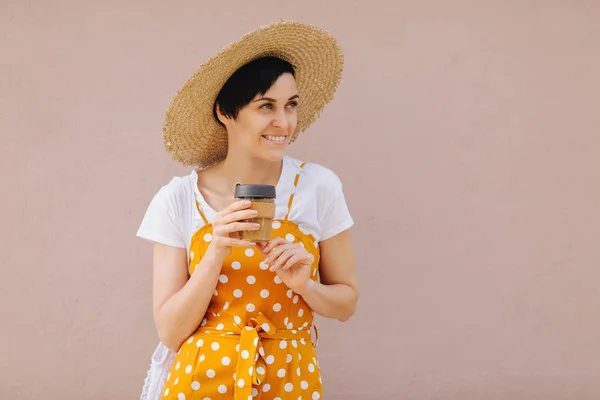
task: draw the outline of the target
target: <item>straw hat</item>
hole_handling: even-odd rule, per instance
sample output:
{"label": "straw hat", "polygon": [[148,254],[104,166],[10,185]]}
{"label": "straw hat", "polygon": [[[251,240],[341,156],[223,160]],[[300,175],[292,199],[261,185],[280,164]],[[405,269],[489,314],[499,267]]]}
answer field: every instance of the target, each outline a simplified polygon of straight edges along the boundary
{"label": "straw hat", "polygon": [[279,22],[253,31],[227,47],[201,65],[175,95],[168,107],[163,126],[163,138],[166,149],[175,160],[185,165],[203,168],[216,164],[225,158],[227,153],[227,131],[215,119],[213,113],[214,103],[222,87],[228,79],[237,69],[251,61],[264,56],[276,56],[294,65],[300,101],[297,127],[291,139],[291,143],[317,119],[326,104],[330,102],[341,79],[343,68],[343,54],[337,40],[325,31],[314,26],[293,22]]}

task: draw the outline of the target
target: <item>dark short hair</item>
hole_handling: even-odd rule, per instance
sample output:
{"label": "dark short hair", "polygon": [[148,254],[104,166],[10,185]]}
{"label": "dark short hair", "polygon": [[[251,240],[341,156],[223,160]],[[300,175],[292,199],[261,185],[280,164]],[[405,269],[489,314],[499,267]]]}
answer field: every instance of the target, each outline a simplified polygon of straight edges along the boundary
{"label": "dark short hair", "polygon": [[295,78],[295,70],[292,64],[282,59],[272,56],[265,56],[252,61],[239,68],[226,82],[223,86],[216,99],[213,109],[214,116],[217,122],[221,123],[217,116],[217,105],[225,116],[235,119],[242,108],[248,104],[258,95],[264,95],[280,76],[286,73],[291,73]]}

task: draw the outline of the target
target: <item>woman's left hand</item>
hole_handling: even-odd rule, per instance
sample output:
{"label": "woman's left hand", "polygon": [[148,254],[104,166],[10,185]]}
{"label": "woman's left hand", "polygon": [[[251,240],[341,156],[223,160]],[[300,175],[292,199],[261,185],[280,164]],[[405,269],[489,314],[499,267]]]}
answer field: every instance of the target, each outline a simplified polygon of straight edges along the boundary
{"label": "woman's left hand", "polygon": [[275,272],[283,282],[288,287],[298,294],[302,294],[308,284],[310,277],[311,268],[315,258],[299,244],[290,242],[282,238],[278,237],[265,244],[258,244],[257,247],[266,257],[264,262],[268,264],[270,270]]}

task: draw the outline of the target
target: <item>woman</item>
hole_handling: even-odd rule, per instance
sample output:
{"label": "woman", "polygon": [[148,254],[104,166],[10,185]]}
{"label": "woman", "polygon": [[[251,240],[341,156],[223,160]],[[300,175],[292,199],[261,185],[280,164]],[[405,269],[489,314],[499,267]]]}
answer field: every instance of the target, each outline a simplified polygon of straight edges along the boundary
{"label": "woman", "polygon": [[[278,23],[252,32],[205,63],[177,94],[168,108],[164,126],[165,147],[176,160],[195,167],[189,176],[174,179],[157,193],[150,205],[137,235],[154,243],[154,270],[153,297],[155,322],[161,342],[176,354],[162,391],[162,399],[320,399],[322,390],[319,367],[311,335],[314,313],[345,322],[354,314],[358,297],[351,240],[349,230],[353,223],[345,201],[341,183],[334,173],[320,165],[302,162],[285,155],[287,146],[314,121],[323,108],[332,98],[341,76],[343,62],[339,46],[333,38],[318,28],[297,23]],[[270,242],[258,245],[240,240],[239,231],[258,229],[253,224],[243,221],[255,215],[247,201],[234,201],[234,189],[237,182],[277,186],[276,213]]]}

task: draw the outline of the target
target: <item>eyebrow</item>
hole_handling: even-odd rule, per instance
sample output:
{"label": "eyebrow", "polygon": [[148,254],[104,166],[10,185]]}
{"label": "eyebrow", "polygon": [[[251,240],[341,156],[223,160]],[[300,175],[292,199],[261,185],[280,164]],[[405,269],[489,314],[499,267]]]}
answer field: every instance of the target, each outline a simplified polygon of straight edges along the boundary
{"label": "eyebrow", "polygon": [[[254,100],[254,102],[263,101],[276,102],[276,100],[268,97],[261,97],[261,98]],[[290,101],[298,98],[300,97],[296,94],[288,99],[288,101]]]}

